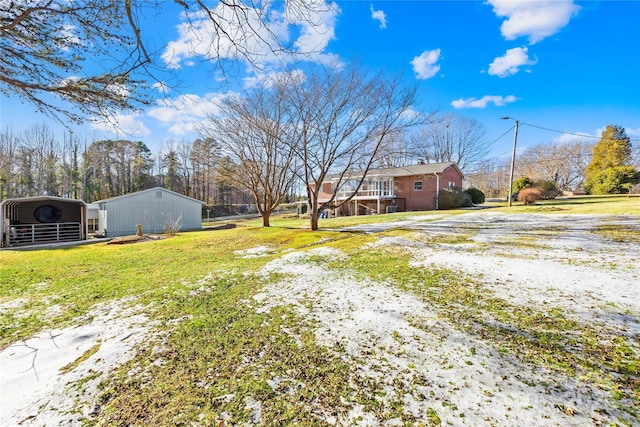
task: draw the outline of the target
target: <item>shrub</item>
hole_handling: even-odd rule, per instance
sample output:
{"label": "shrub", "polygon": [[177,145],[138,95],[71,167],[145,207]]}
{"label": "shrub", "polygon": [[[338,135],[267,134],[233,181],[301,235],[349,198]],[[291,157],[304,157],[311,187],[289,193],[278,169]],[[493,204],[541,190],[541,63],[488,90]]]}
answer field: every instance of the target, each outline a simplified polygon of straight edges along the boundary
{"label": "shrub", "polygon": [[518,192],[518,201],[519,201],[525,204],[534,204],[537,200],[541,199],[542,191],[539,187],[528,187],[524,188]]}
{"label": "shrub", "polygon": [[535,187],[540,188],[541,192],[541,199],[545,200],[549,200],[554,199],[562,193],[557,189],[556,184],[552,181],[546,180],[541,181],[536,181],[534,184]]}
{"label": "shrub", "polygon": [[526,177],[521,177],[513,181],[512,188],[512,194],[514,194],[519,193],[522,189],[530,187],[533,185],[533,181],[530,178]]}
{"label": "shrub", "polygon": [[480,190],[476,188],[469,188],[463,191],[470,196],[473,204],[483,204],[485,201],[485,194]]}
{"label": "shrub", "polygon": [[164,233],[170,235],[174,235],[178,233],[181,228],[181,223],[182,215],[179,216],[179,217],[175,219],[174,220],[172,216],[169,216],[164,222]]}
{"label": "shrub", "polygon": [[473,200],[471,195],[467,193],[463,192],[457,193],[458,197],[456,198],[459,200],[461,208],[462,207],[472,207],[473,205]]}
{"label": "shrub", "polygon": [[473,203],[471,195],[470,195],[459,190],[461,189],[454,188],[452,191],[448,190],[441,189],[439,193],[438,205],[438,209],[443,210],[453,209],[461,207],[471,207]]}
{"label": "shrub", "polygon": [[457,207],[457,202],[456,197],[454,192],[447,190],[443,190],[441,189],[439,193],[438,202],[438,209],[443,210],[453,209]]}
{"label": "shrub", "polygon": [[607,194],[623,194],[628,193],[632,185],[638,181],[638,175],[632,166],[619,166],[606,169],[595,176],[591,181],[587,183],[586,188],[589,193],[598,195]]}

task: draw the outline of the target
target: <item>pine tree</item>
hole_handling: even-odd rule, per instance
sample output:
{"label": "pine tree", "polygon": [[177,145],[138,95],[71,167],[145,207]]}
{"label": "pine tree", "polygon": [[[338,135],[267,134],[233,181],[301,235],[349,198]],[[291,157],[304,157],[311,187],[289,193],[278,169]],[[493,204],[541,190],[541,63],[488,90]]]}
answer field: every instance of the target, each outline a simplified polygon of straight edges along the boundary
{"label": "pine tree", "polygon": [[602,181],[603,174],[611,176],[610,169],[617,168],[630,165],[631,157],[631,142],[623,127],[614,125],[608,125],[602,133],[600,141],[595,145],[591,161],[585,171],[585,186],[588,192],[595,194],[603,194],[607,192],[603,186],[597,184]]}

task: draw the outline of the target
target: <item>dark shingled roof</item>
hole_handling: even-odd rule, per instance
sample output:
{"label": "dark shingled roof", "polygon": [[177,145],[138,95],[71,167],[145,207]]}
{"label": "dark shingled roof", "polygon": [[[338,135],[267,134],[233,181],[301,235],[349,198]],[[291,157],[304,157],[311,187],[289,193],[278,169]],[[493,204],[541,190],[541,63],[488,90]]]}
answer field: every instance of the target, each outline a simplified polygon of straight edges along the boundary
{"label": "dark shingled roof", "polygon": [[[452,166],[459,170],[455,162],[446,162],[444,163],[418,164],[406,166],[389,168],[380,168],[370,169],[367,173],[367,177],[396,177],[422,175],[428,175],[436,173],[442,173],[448,168]],[[362,176],[362,172],[355,172],[353,173],[347,174],[346,178],[351,177],[358,177]],[[331,175],[327,176],[327,181],[338,177],[338,175]],[[463,175],[461,170],[459,174]]]}

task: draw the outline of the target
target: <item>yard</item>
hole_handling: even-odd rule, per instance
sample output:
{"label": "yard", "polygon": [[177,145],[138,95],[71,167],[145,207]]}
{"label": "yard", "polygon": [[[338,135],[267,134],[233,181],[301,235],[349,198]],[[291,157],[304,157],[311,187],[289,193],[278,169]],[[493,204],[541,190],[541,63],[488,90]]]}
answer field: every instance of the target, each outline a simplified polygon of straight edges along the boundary
{"label": "yard", "polygon": [[470,211],[426,212],[320,220],[321,231],[310,232],[305,221],[288,218],[273,219],[271,228],[261,228],[258,221],[242,221],[230,226],[127,245],[98,244],[63,248],[0,252],[0,425],[161,425],[218,426],[247,425],[364,426],[443,425],[496,426],[639,425],[640,415],[640,199],[615,198]]}

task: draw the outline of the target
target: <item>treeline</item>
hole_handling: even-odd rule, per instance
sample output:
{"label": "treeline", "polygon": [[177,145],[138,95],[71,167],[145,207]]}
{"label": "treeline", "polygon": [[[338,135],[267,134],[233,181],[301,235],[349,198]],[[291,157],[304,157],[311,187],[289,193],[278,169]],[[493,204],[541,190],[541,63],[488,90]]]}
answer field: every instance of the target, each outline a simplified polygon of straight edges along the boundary
{"label": "treeline", "polygon": [[228,167],[228,160],[220,157],[216,143],[210,139],[197,139],[193,143],[177,142],[166,145],[162,151],[154,153],[142,141],[112,140],[88,141],[66,132],[60,140],[50,128],[43,124],[33,126],[20,133],[7,129],[0,131],[0,199],[47,195],[74,198],[90,202],[158,186],[204,201],[207,205],[242,204],[251,203],[251,197],[244,191],[233,185],[221,171]]}
{"label": "treeline", "polygon": [[[561,143],[557,142],[537,145],[528,148],[516,156],[514,178],[527,177],[532,180],[552,182],[559,191],[572,190],[585,190],[585,171],[591,160],[596,141],[590,140]],[[477,163],[465,176],[467,186],[481,189],[488,198],[505,197],[509,188],[510,158],[484,160]]]}
{"label": "treeline", "polygon": [[[636,191],[640,180],[640,147],[634,147],[624,128],[616,125],[608,125],[603,131],[599,140],[564,142],[557,142],[530,147],[515,157],[514,181],[523,177],[532,182],[543,182],[555,191],[577,190],[596,195],[609,194],[624,194]],[[487,197],[503,197],[505,192],[509,187],[510,160],[487,160],[477,163],[473,171],[466,175],[466,185],[482,190]]]}
{"label": "treeline", "polygon": [[[197,139],[191,143],[177,142],[166,144],[162,150],[154,153],[141,141],[117,140],[89,141],[67,133],[60,140],[47,125],[35,125],[20,133],[7,129],[0,131],[0,199],[46,195],[75,198],[90,202],[158,186],[204,201],[208,205],[237,205],[255,203],[253,195],[233,180],[231,170],[238,168],[230,158],[222,156],[221,147],[212,139]],[[593,193],[626,192],[625,183],[636,182],[630,177],[626,182],[624,175],[617,180],[622,187],[602,188],[602,183],[617,182],[609,176],[614,172],[621,176],[618,166],[626,166],[635,172],[640,169],[640,147],[632,147],[629,139],[621,128],[609,126],[600,141],[588,140],[542,144],[527,148],[516,156],[514,180],[524,176],[536,182],[552,182],[557,190],[585,190]],[[506,197],[509,185],[510,158],[479,160],[467,165],[465,169],[465,186],[479,189],[488,197]],[[397,140],[377,157],[375,167],[411,165],[417,157],[432,162],[470,159],[442,158],[424,155],[428,147],[438,147],[437,143],[440,139],[427,135],[421,139],[422,149],[416,149],[416,142],[408,139]],[[603,163],[603,154],[594,155],[595,146],[616,147],[619,140],[624,143],[612,160]],[[479,151],[481,147],[477,140],[461,140],[460,145]],[[599,171],[609,173],[599,177]]]}

